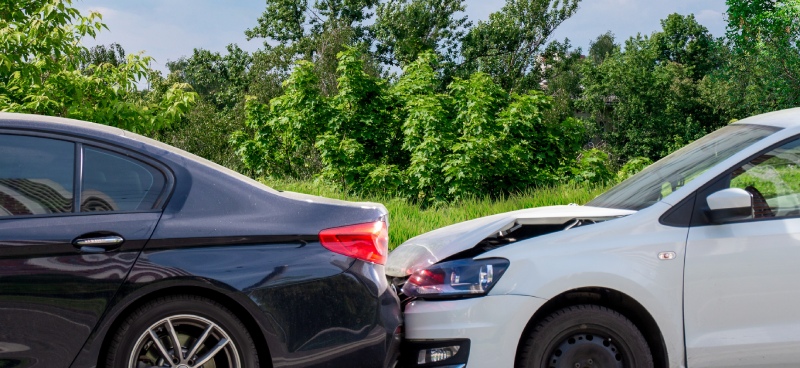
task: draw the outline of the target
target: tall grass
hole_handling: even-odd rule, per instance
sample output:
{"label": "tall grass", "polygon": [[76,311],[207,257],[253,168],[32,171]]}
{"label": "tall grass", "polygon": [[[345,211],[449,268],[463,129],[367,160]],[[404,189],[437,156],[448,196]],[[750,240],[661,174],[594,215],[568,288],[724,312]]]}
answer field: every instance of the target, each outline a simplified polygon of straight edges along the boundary
{"label": "tall grass", "polygon": [[349,194],[328,184],[311,181],[263,180],[261,181],[277,190],[284,190],[351,201],[365,201],[383,203],[389,211],[390,221],[390,250],[414,236],[451,224],[494,214],[527,208],[575,203],[584,204],[608,188],[571,184],[567,184],[544,188],[531,189],[499,199],[483,198],[468,198],[449,205],[425,208],[404,199],[387,196],[365,196]]}

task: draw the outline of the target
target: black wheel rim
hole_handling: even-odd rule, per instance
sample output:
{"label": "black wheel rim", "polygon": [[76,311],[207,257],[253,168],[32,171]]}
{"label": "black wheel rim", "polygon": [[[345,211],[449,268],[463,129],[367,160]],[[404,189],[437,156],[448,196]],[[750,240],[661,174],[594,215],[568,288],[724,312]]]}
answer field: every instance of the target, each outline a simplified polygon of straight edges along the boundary
{"label": "black wheel rim", "polygon": [[601,333],[583,333],[571,334],[554,344],[547,356],[547,361],[544,367],[555,368],[621,368],[626,367],[627,353],[619,348],[620,344],[616,343],[611,337]]}
{"label": "black wheel rim", "polygon": [[183,368],[242,368],[236,345],[227,332],[215,323],[205,318],[194,315],[175,315],[161,320],[153,324],[140,335],[130,355],[128,368],[149,368],[160,367]]}

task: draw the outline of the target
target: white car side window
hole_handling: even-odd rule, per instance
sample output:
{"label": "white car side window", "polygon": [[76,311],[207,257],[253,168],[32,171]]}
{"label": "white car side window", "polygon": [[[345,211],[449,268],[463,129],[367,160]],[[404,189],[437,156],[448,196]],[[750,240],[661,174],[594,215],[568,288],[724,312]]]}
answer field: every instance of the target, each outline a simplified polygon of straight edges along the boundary
{"label": "white car side window", "polygon": [[753,194],[754,218],[784,217],[800,215],[800,140],[795,140],[754,159],[733,172],[731,183],[730,187],[743,189]]}

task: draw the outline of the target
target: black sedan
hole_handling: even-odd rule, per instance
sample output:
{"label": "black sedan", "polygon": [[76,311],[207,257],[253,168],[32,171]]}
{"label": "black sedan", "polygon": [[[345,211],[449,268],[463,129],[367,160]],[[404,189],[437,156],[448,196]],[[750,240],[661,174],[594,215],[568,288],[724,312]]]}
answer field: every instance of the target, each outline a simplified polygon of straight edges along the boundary
{"label": "black sedan", "polygon": [[401,320],[397,296],[386,280],[383,267],[388,253],[387,210],[380,204],[346,202],[272,190],[260,183],[170,146],[115,128],[73,120],[40,116],[0,113],[0,367],[124,367],[226,368],[253,367],[391,367],[396,362]]}

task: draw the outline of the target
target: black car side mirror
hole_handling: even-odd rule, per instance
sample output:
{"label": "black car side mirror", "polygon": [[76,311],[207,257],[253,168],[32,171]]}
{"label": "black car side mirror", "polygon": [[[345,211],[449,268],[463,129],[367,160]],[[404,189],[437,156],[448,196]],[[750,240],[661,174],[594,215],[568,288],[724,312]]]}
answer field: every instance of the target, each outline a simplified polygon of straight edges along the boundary
{"label": "black car side mirror", "polygon": [[706,199],[709,209],[706,213],[713,224],[720,224],[735,221],[744,220],[753,218],[753,199],[752,194],[743,189],[737,188],[728,188],[716,192],[708,196]]}

